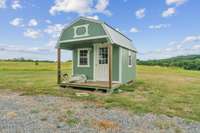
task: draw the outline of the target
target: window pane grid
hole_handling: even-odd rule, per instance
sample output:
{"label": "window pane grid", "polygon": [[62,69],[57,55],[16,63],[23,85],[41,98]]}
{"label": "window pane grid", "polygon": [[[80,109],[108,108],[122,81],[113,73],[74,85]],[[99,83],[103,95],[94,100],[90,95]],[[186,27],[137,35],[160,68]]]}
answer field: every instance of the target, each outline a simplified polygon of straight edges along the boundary
{"label": "window pane grid", "polygon": [[108,62],[108,49],[106,48],[99,48],[99,64],[107,64]]}
{"label": "window pane grid", "polygon": [[88,50],[80,50],[79,53],[80,54],[79,61],[79,65],[88,65]]}

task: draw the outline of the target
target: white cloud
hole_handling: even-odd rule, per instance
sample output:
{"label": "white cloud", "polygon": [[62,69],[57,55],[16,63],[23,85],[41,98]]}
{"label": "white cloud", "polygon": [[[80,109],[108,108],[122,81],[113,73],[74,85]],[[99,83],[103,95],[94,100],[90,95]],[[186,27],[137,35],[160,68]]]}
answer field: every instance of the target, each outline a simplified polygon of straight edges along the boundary
{"label": "white cloud", "polygon": [[31,19],[28,24],[28,26],[33,27],[33,26],[37,26],[38,24],[37,20],[35,19]]}
{"label": "white cloud", "polygon": [[169,17],[175,14],[176,13],[176,9],[174,8],[169,8],[162,13],[162,17]]}
{"label": "white cloud", "polygon": [[107,8],[109,4],[109,0],[98,0],[96,5],[94,5],[94,0],[55,0],[54,5],[49,9],[50,14],[55,15],[56,13],[63,12],[67,13],[71,12],[78,13],[80,15],[92,14],[97,13],[103,13],[108,15],[112,15],[111,14],[109,10],[107,10]]}
{"label": "white cloud", "polygon": [[24,26],[23,21],[23,19],[21,18],[16,18],[11,21],[10,22],[11,25],[17,27],[23,27]]}
{"label": "white cloud", "polygon": [[6,0],[0,0],[0,8],[5,8],[6,6]]}
{"label": "white cloud", "polygon": [[95,16],[85,16],[88,18],[92,19],[99,20],[99,18],[96,14]]}
{"label": "white cloud", "polygon": [[66,25],[59,24],[55,24],[53,25],[49,25],[44,31],[44,32],[49,34],[49,36],[50,34],[52,38],[57,38],[60,34],[62,30],[65,26]]}
{"label": "white cloud", "polygon": [[111,14],[112,13],[108,10],[107,9],[107,8],[109,4],[109,0],[98,0],[98,2],[96,6],[95,7],[98,13],[99,11],[101,14],[101,12],[106,14],[110,16]]}
{"label": "white cloud", "polygon": [[166,48],[164,48],[157,50],[149,51],[141,53],[139,53],[139,57],[143,59],[156,59],[167,58],[180,55],[198,54],[200,53],[200,44],[199,46],[200,40],[200,35],[195,35],[191,36],[188,36],[183,39],[184,40],[178,41],[173,41],[168,44]]}
{"label": "white cloud", "polygon": [[139,32],[139,31],[136,27],[132,27],[130,30],[130,32],[135,33]]}
{"label": "white cloud", "polygon": [[54,6],[52,6],[49,12],[53,15],[54,15],[58,12],[76,12],[80,14],[84,14],[89,12],[91,11],[91,7],[92,1],[88,0],[80,0],[82,1],[78,0],[55,0],[55,2]]}
{"label": "white cloud", "polygon": [[40,37],[42,33],[41,32],[40,30],[28,29],[26,29],[25,33],[24,31],[24,36],[27,37],[34,39],[36,39]]}
{"label": "white cloud", "polygon": [[99,11],[104,11],[107,7],[109,4],[109,0],[99,0],[96,6],[94,7]]}
{"label": "white cloud", "polygon": [[181,42],[184,43],[191,43],[200,41],[200,35],[198,36],[188,36]]}
{"label": "white cloud", "polygon": [[191,48],[194,50],[200,50],[200,45],[195,45]]}
{"label": "white cloud", "polygon": [[168,24],[160,24],[156,25],[151,25],[150,24],[149,29],[157,29],[168,28],[172,25]]}
{"label": "white cloud", "polygon": [[20,0],[13,0],[11,5],[12,9],[16,10],[22,8],[21,3],[20,5]]}
{"label": "white cloud", "polygon": [[146,9],[144,8],[137,10],[135,14],[138,19],[140,19],[144,17],[145,17],[145,13]]}
{"label": "white cloud", "polygon": [[185,3],[187,0],[166,0],[166,4],[169,5],[176,4],[177,6]]}

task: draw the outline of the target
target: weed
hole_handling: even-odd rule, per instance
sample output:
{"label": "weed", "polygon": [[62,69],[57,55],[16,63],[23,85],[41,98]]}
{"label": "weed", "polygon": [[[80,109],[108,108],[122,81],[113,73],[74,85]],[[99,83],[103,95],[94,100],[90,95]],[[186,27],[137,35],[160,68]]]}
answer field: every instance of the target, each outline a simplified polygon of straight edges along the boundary
{"label": "weed", "polygon": [[29,112],[33,114],[34,113],[39,113],[39,110],[37,109],[33,109]]}
{"label": "weed", "polygon": [[154,124],[155,126],[160,128],[161,129],[168,129],[175,126],[174,123],[173,123],[170,121],[165,121],[158,120],[154,121]]}
{"label": "weed", "polygon": [[66,123],[71,126],[74,126],[79,123],[79,119],[77,118],[70,118],[66,120]]}

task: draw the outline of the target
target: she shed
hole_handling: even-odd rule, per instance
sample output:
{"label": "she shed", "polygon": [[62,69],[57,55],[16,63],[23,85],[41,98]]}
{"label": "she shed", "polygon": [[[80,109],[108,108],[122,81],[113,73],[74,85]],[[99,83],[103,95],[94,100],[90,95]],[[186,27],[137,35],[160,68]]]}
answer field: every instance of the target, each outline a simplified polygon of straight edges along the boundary
{"label": "she shed", "polygon": [[58,81],[59,85],[61,82],[60,59],[60,55],[61,49],[66,50],[72,50],[73,55],[72,56],[72,63],[73,61],[72,70],[72,75],[80,74],[84,74],[87,78],[87,82],[83,83],[69,83],[66,85],[75,87],[108,88],[115,88],[122,84],[124,84],[134,80],[136,76],[136,50],[133,45],[132,41],[127,37],[121,33],[104,22],[97,20],[86,18],[81,16],[80,18],[71,23],[70,25],[63,29],[57,44],[58,68]]}

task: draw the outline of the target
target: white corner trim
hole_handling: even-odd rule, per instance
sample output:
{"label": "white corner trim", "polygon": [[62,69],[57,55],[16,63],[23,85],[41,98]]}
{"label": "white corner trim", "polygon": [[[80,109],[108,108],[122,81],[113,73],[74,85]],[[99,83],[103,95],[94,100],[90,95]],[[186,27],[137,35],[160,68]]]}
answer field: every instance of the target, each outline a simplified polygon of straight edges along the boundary
{"label": "white corner trim", "polygon": [[[78,60],[77,67],[90,67],[90,52],[91,48],[78,48],[77,50],[78,54],[77,59],[78,57],[77,62]],[[80,65],[80,50],[87,50],[88,52],[87,58],[88,60],[88,64],[86,65]]]}
{"label": "white corner trim", "polygon": [[96,81],[96,44],[93,44],[93,80]]}
{"label": "white corner trim", "polygon": [[[74,37],[72,38],[84,37],[89,36],[89,34],[88,30],[89,24],[85,24],[83,25],[75,26],[73,27],[74,31]],[[83,34],[78,35],[77,32],[78,28],[79,30],[80,28],[84,28],[85,29],[85,33]]]}
{"label": "white corner trim", "polygon": [[119,82],[122,83],[122,49],[123,48],[119,47]]}
{"label": "white corner trim", "polygon": [[72,71],[71,75],[74,75],[74,50],[72,50]]}

